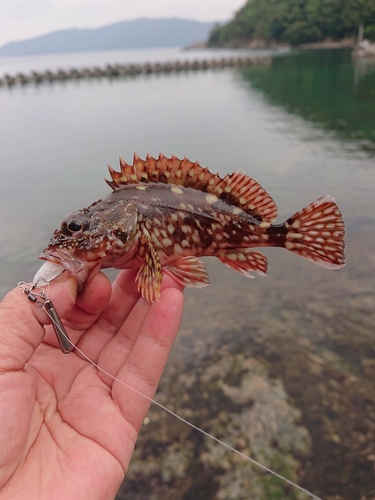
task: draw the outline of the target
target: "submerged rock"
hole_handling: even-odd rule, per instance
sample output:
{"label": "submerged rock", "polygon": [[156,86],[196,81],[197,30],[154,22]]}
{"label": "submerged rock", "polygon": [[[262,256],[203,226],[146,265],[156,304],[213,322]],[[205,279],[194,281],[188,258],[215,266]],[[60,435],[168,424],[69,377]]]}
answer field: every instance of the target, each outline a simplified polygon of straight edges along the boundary
{"label": "submerged rock", "polygon": [[[168,394],[161,392],[158,396],[158,401],[173,400],[173,408],[178,414],[247,455],[297,482],[300,463],[294,455],[307,456],[310,450],[311,440],[305,427],[300,424],[300,412],[292,406],[280,380],[270,380],[266,364],[252,358],[247,358],[240,354],[234,356],[227,351],[221,354],[214,365],[201,364],[193,374],[186,365],[174,378]],[[164,414],[158,409],[152,408],[149,414],[150,422],[143,430],[125,482],[117,498],[127,498],[130,493],[140,495],[134,498],[172,498],[177,500],[185,498],[208,499],[242,499],[271,498],[270,493],[280,497],[299,498],[285,483],[270,476],[218,443]],[[196,492],[197,487],[201,493]]]}

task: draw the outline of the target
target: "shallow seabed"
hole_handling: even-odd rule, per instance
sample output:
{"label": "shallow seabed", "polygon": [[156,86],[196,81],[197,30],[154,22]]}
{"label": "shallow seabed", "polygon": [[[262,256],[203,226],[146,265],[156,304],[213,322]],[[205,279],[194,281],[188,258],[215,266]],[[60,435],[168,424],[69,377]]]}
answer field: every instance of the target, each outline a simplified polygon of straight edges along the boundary
{"label": "shallow seabed", "polygon": [[[108,162],[116,167],[119,153],[129,162],[135,149],[142,158],[148,151],[188,157],[223,174],[241,168],[258,180],[277,202],[281,221],[323,194],[333,194],[343,212],[347,230],[347,267],[330,272],[280,249],[267,249],[269,268],[267,277],[244,278],[212,259],[207,259],[212,285],[204,290],[187,290],[183,324],[156,398],[188,419],[327,500],[373,499],[375,495],[375,397],[373,380],[375,376],[375,195],[375,73],[372,67],[354,67],[347,51],[293,53],[280,57],[270,67],[245,70],[230,69],[183,74],[82,81],[0,89],[0,134],[1,296],[21,280],[30,280],[40,264],[37,257],[64,216],[110,192],[102,180]],[[306,497],[211,442],[154,407],[150,409],[148,426],[144,424],[130,472],[117,498],[148,499],[301,499]]]}
{"label": "shallow seabed", "polygon": [[[372,499],[375,492],[374,472],[375,452],[375,337],[374,254],[368,255],[368,247],[373,245],[373,236],[359,231],[348,236],[348,265],[339,272],[328,272],[323,269],[305,269],[306,263],[283,252],[267,251],[270,261],[269,276],[250,281],[213,262],[210,268],[214,283],[200,293],[187,291],[185,317],[174,351],[156,399],[190,421],[325,499]],[[136,499],[238,499],[309,498],[268,475],[173,419],[156,407],[149,412],[150,422],[143,429],[129,476],[118,498],[126,498],[130,491],[137,491]]]}

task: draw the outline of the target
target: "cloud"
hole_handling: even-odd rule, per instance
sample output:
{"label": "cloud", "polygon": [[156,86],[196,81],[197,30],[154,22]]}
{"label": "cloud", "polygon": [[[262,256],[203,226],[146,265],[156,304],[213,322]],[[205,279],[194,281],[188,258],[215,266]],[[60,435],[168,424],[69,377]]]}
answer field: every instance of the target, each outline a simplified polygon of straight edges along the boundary
{"label": "cloud", "polygon": [[38,14],[44,10],[50,8],[50,2],[47,0],[1,0],[0,5],[0,14],[2,18],[0,21],[1,25],[7,17],[14,19],[31,18]]}

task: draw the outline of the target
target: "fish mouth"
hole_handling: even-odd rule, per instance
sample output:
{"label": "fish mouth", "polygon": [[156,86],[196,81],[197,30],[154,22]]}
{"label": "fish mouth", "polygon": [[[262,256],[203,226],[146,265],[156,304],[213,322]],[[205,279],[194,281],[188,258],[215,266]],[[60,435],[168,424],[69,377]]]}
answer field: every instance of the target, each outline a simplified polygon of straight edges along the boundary
{"label": "fish mouth", "polygon": [[77,276],[82,270],[85,266],[84,262],[72,256],[70,252],[63,249],[51,249],[53,250],[46,249],[40,254],[38,258],[48,261],[53,262],[62,266],[67,272],[73,276]]}

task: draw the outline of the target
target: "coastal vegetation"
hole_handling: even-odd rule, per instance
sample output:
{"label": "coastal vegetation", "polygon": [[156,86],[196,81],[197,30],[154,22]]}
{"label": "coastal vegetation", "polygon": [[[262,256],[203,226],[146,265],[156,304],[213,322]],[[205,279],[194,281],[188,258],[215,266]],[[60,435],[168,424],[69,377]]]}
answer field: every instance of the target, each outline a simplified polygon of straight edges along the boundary
{"label": "coastal vegetation", "polygon": [[224,25],[215,25],[210,34],[208,44],[212,46],[237,46],[246,45],[255,40],[260,40],[267,43],[275,42],[296,45],[306,43],[320,42],[328,38],[334,40],[341,40],[348,37],[354,38],[361,23],[365,26],[365,37],[375,40],[375,0],[248,0],[244,6],[236,13],[234,19]]}

